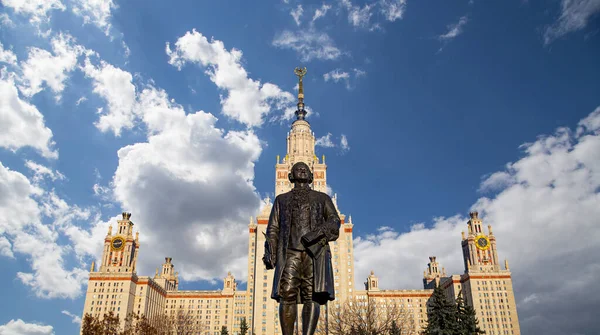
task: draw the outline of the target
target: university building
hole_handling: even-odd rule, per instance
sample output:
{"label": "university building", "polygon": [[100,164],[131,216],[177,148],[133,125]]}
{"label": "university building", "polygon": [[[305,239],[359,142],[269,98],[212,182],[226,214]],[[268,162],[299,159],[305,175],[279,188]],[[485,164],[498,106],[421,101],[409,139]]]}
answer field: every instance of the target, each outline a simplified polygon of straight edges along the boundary
{"label": "university building", "polygon": [[[179,279],[171,258],[167,257],[154,276],[137,276],[136,267],[140,245],[138,232],[134,233],[130,213],[123,213],[115,232],[110,226],[104,241],[104,248],[99,268],[92,262],[83,313],[100,317],[111,310],[124,320],[130,312],[151,317],[163,314],[173,316],[184,315],[199,335],[219,335],[222,326],[226,326],[230,334],[239,334],[242,317],[246,319],[250,327],[249,334],[264,335],[281,334],[278,313],[278,303],[270,298],[274,270],[267,271],[262,262],[266,229],[272,204],[267,198],[262,211],[248,224],[248,274],[246,290],[238,290],[234,276],[230,272],[223,279],[222,290],[179,291]],[[472,212],[467,223],[467,233],[462,234],[462,246],[465,270],[463,274],[447,276],[434,257],[430,257],[423,279],[424,288],[420,290],[384,290],[379,288],[378,279],[372,270],[366,280],[364,288],[358,289],[354,286],[353,221],[340,212],[341,226],[338,240],[330,243],[337,299],[329,304],[333,307],[338,307],[350,298],[365,303],[394,303],[407,311],[416,334],[427,325],[427,303],[435,285],[442,285],[448,297],[454,301],[460,293],[466,302],[474,307],[481,327],[489,335],[519,335],[520,331],[510,272],[506,261],[500,266],[495,236],[490,225],[486,233],[477,212]],[[313,189],[323,192],[327,190],[327,167],[324,155],[320,160],[315,154],[315,136],[305,118],[302,86],[300,85],[297,117],[287,135],[287,154],[281,159],[277,157],[275,167],[275,195],[283,194],[293,188],[287,177],[293,164],[300,161],[307,163],[314,175]],[[332,198],[337,210],[337,195]]]}

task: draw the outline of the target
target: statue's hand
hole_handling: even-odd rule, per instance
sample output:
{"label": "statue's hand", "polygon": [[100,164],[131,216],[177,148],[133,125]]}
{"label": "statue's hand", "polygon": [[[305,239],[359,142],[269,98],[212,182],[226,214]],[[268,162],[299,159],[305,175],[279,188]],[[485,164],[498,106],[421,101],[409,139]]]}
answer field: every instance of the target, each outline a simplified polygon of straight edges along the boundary
{"label": "statue's hand", "polygon": [[271,254],[265,253],[265,254],[262,259],[265,266],[267,270],[269,270],[274,269],[274,265],[273,263]]}

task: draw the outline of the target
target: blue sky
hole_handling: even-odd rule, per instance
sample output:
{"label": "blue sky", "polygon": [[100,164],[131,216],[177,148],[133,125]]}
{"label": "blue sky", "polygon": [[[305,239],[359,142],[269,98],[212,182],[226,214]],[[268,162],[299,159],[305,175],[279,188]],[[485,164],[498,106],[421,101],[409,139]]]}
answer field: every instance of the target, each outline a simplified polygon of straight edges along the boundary
{"label": "blue sky", "polygon": [[327,155],[328,181],[342,213],[353,216],[357,286],[374,269],[384,289],[418,289],[428,257],[435,254],[449,273],[463,273],[459,239],[470,210],[478,210],[494,229],[501,259],[509,259],[523,334],[596,334],[600,325],[588,308],[600,307],[600,297],[586,285],[600,276],[597,240],[600,236],[600,25],[598,0],[526,1],[416,1],[412,0],[240,1],[0,0],[0,263],[5,275],[0,278],[1,296],[15,303],[0,306],[0,334],[76,334],[90,262],[100,256],[102,239],[121,211],[130,211],[141,238],[139,274],[152,275],[164,256],[172,256],[182,276],[182,289],[215,289],[229,270],[245,287],[247,218],[256,215],[263,198],[274,195],[274,157],[285,154],[285,140],[295,103],[295,66],[306,66],[305,92],[311,124],[319,140],[318,155]]}

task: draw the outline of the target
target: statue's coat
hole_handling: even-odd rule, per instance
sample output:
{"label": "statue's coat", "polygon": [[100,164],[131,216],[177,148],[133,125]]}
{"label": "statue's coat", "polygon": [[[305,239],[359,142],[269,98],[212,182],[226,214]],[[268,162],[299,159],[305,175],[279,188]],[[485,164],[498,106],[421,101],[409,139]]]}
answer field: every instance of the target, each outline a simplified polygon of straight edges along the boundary
{"label": "statue's coat", "polygon": [[[271,212],[266,233],[267,241],[276,253],[275,264],[275,271],[271,298],[280,301],[279,289],[282,273],[286,263],[286,255],[290,233],[290,226],[292,222],[292,192],[287,192],[276,197]],[[330,197],[326,193],[310,190],[309,193],[311,230],[317,230],[324,233],[329,243],[338,239],[340,226],[340,218]],[[313,261],[313,301],[324,304],[329,300],[335,300],[334,277],[329,244],[328,243]]]}

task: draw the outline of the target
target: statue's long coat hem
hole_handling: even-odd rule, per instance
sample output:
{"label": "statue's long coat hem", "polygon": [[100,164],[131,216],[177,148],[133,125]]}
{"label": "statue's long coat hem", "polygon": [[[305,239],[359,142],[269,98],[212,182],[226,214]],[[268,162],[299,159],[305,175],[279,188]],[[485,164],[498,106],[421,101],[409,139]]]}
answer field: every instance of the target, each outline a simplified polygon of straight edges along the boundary
{"label": "statue's long coat hem", "polygon": [[[276,197],[272,208],[266,233],[268,240],[276,254],[275,271],[271,298],[280,301],[279,285],[286,260],[287,249],[290,236],[292,196],[292,192],[287,192]],[[313,190],[309,192],[311,230],[319,230],[325,234],[328,241],[336,241],[339,235],[340,219],[331,199],[327,194]],[[324,249],[313,261],[313,301],[322,304],[335,299],[334,279],[330,248],[328,243]]]}

